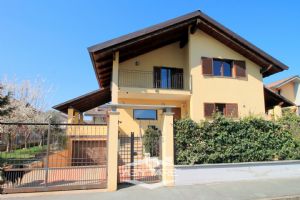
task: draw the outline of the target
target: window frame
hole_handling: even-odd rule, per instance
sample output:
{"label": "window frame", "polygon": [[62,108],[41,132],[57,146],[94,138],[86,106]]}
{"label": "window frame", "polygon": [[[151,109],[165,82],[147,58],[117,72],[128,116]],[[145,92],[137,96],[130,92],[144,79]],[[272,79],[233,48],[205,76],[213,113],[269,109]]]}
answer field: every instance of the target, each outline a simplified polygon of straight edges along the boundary
{"label": "window frame", "polygon": [[[217,77],[233,78],[234,78],[233,67],[234,69],[234,60],[228,59],[222,59],[216,58],[212,58],[212,76]],[[215,70],[215,61],[217,61],[222,62],[221,67],[221,75],[216,75],[214,74]],[[230,74],[232,75],[228,76],[225,76],[224,73],[224,63],[227,63],[225,62],[230,63]]]}
{"label": "window frame", "polygon": [[[153,109],[133,109],[133,119],[136,120],[154,120],[152,121],[158,120],[158,115],[157,110]],[[138,110],[146,110],[155,111],[155,118],[137,118],[135,112],[136,111]]]}
{"label": "window frame", "polygon": [[[173,67],[159,66],[154,66],[153,69],[153,88],[162,89],[177,89],[181,90],[184,89],[184,68]],[[181,74],[182,78],[182,82],[180,83],[181,87],[176,87],[173,85],[172,78],[173,73],[176,73]],[[166,80],[163,80],[162,71],[162,70],[166,70]],[[162,85],[163,81],[166,81],[167,85],[168,86],[164,87]],[[178,80],[179,82],[179,79]]]}
{"label": "window frame", "polygon": [[[222,58],[206,57],[201,57],[202,64],[201,62],[202,68],[202,75],[205,77],[226,78],[233,79],[239,79],[246,80],[248,79],[247,72],[247,64],[245,60],[238,60]],[[215,66],[214,65],[215,61],[219,61],[230,62],[231,76],[224,76],[224,65],[221,66],[222,72],[221,70],[221,75],[214,75],[215,70]]]}
{"label": "window frame", "polygon": [[[228,117],[235,118],[239,118],[239,114],[238,103],[227,103],[213,102],[207,103],[209,102],[205,102],[203,105],[204,115],[205,118],[212,118],[213,113],[215,113],[216,112],[217,104],[221,105],[224,104],[225,106],[223,112],[222,110],[223,116]],[[235,105],[237,109],[236,110],[236,115],[234,116],[233,117],[231,113],[230,116],[227,112],[228,106],[232,105],[230,106]],[[207,115],[206,110],[206,106],[212,106],[213,104],[213,112],[209,115]]]}

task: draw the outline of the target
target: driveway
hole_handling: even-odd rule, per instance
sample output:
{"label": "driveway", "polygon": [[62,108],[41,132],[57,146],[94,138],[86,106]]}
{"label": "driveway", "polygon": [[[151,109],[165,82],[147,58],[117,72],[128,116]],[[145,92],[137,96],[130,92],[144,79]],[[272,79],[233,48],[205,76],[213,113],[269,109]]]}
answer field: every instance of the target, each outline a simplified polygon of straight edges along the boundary
{"label": "driveway", "polygon": [[[0,199],[19,200],[17,199],[28,200],[63,200],[67,199],[74,200],[80,200],[84,199],[93,200],[124,199],[137,200],[159,200],[163,199],[168,200],[185,200],[189,199],[218,200],[230,200],[267,199],[277,199],[280,197],[293,197],[292,199],[300,199],[295,197],[300,195],[300,178],[295,178],[293,179],[274,179],[255,181],[245,181],[221,183],[186,186],[164,187],[153,189],[146,189],[140,186],[121,187],[117,192],[105,192],[97,190],[81,191],[56,192],[23,194],[0,195]],[[279,198],[282,199],[289,199],[291,198]]]}

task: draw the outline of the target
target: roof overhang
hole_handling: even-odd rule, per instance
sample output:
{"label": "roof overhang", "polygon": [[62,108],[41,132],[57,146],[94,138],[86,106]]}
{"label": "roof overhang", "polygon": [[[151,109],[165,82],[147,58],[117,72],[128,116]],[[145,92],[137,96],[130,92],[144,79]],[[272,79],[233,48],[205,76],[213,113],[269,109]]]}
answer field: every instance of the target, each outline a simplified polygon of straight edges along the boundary
{"label": "roof overhang", "polygon": [[287,84],[291,82],[293,82],[300,83],[300,78],[297,74],[296,76],[291,77],[277,84],[270,87],[270,88],[275,89],[282,87],[282,86]]}
{"label": "roof overhang", "polygon": [[264,89],[265,107],[266,111],[273,108],[274,106],[279,105],[282,107],[297,106],[294,103],[282,96],[276,93],[270,89],[265,86],[264,85]]}
{"label": "roof overhang", "polygon": [[68,108],[72,108],[80,112],[84,112],[92,109],[99,106],[107,103],[111,101],[111,93],[110,88],[105,88],[97,90],[83,95],[65,102],[57,105],[53,107],[55,109],[64,113],[68,113]]}
{"label": "roof overhang", "polygon": [[116,38],[93,46],[88,48],[98,82],[101,87],[109,87],[111,82],[112,64],[114,52],[119,51],[119,61],[121,62],[169,44],[180,41],[180,45],[184,46],[187,41],[189,28],[191,27],[191,32],[195,31],[197,28],[210,35],[255,63],[262,67],[261,73],[266,77],[275,73],[288,69],[286,65],[277,60],[241,37],[206,15],[200,11],[196,11],[186,15],[158,24],[145,29]]}

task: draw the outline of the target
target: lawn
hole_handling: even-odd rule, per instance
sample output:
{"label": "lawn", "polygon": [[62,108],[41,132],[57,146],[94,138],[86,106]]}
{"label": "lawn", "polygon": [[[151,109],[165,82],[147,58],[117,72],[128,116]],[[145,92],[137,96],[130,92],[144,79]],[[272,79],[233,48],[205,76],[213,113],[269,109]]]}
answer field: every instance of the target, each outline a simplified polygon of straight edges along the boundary
{"label": "lawn", "polygon": [[14,150],[10,152],[0,152],[0,159],[28,159],[35,158],[35,155],[39,154],[46,151],[46,146],[36,146],[25,149],[20,149]]}

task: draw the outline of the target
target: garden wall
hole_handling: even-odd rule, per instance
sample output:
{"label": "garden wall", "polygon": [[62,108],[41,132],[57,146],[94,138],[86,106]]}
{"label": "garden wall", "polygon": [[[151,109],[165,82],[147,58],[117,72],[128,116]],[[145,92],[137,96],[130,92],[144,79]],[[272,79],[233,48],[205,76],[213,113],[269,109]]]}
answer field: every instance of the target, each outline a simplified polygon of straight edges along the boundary
{"label": "garden wall", "polygon": [[190,165],[175,165],[175,185],[182,185],[203,184],[216,183],[234,181],[239,181],[260,180],[264,179],[287,178],[293,178],[300,177],[300,161],[272,161],[268,162],[260,162],[244,163],[222,164],[212,164]]}

